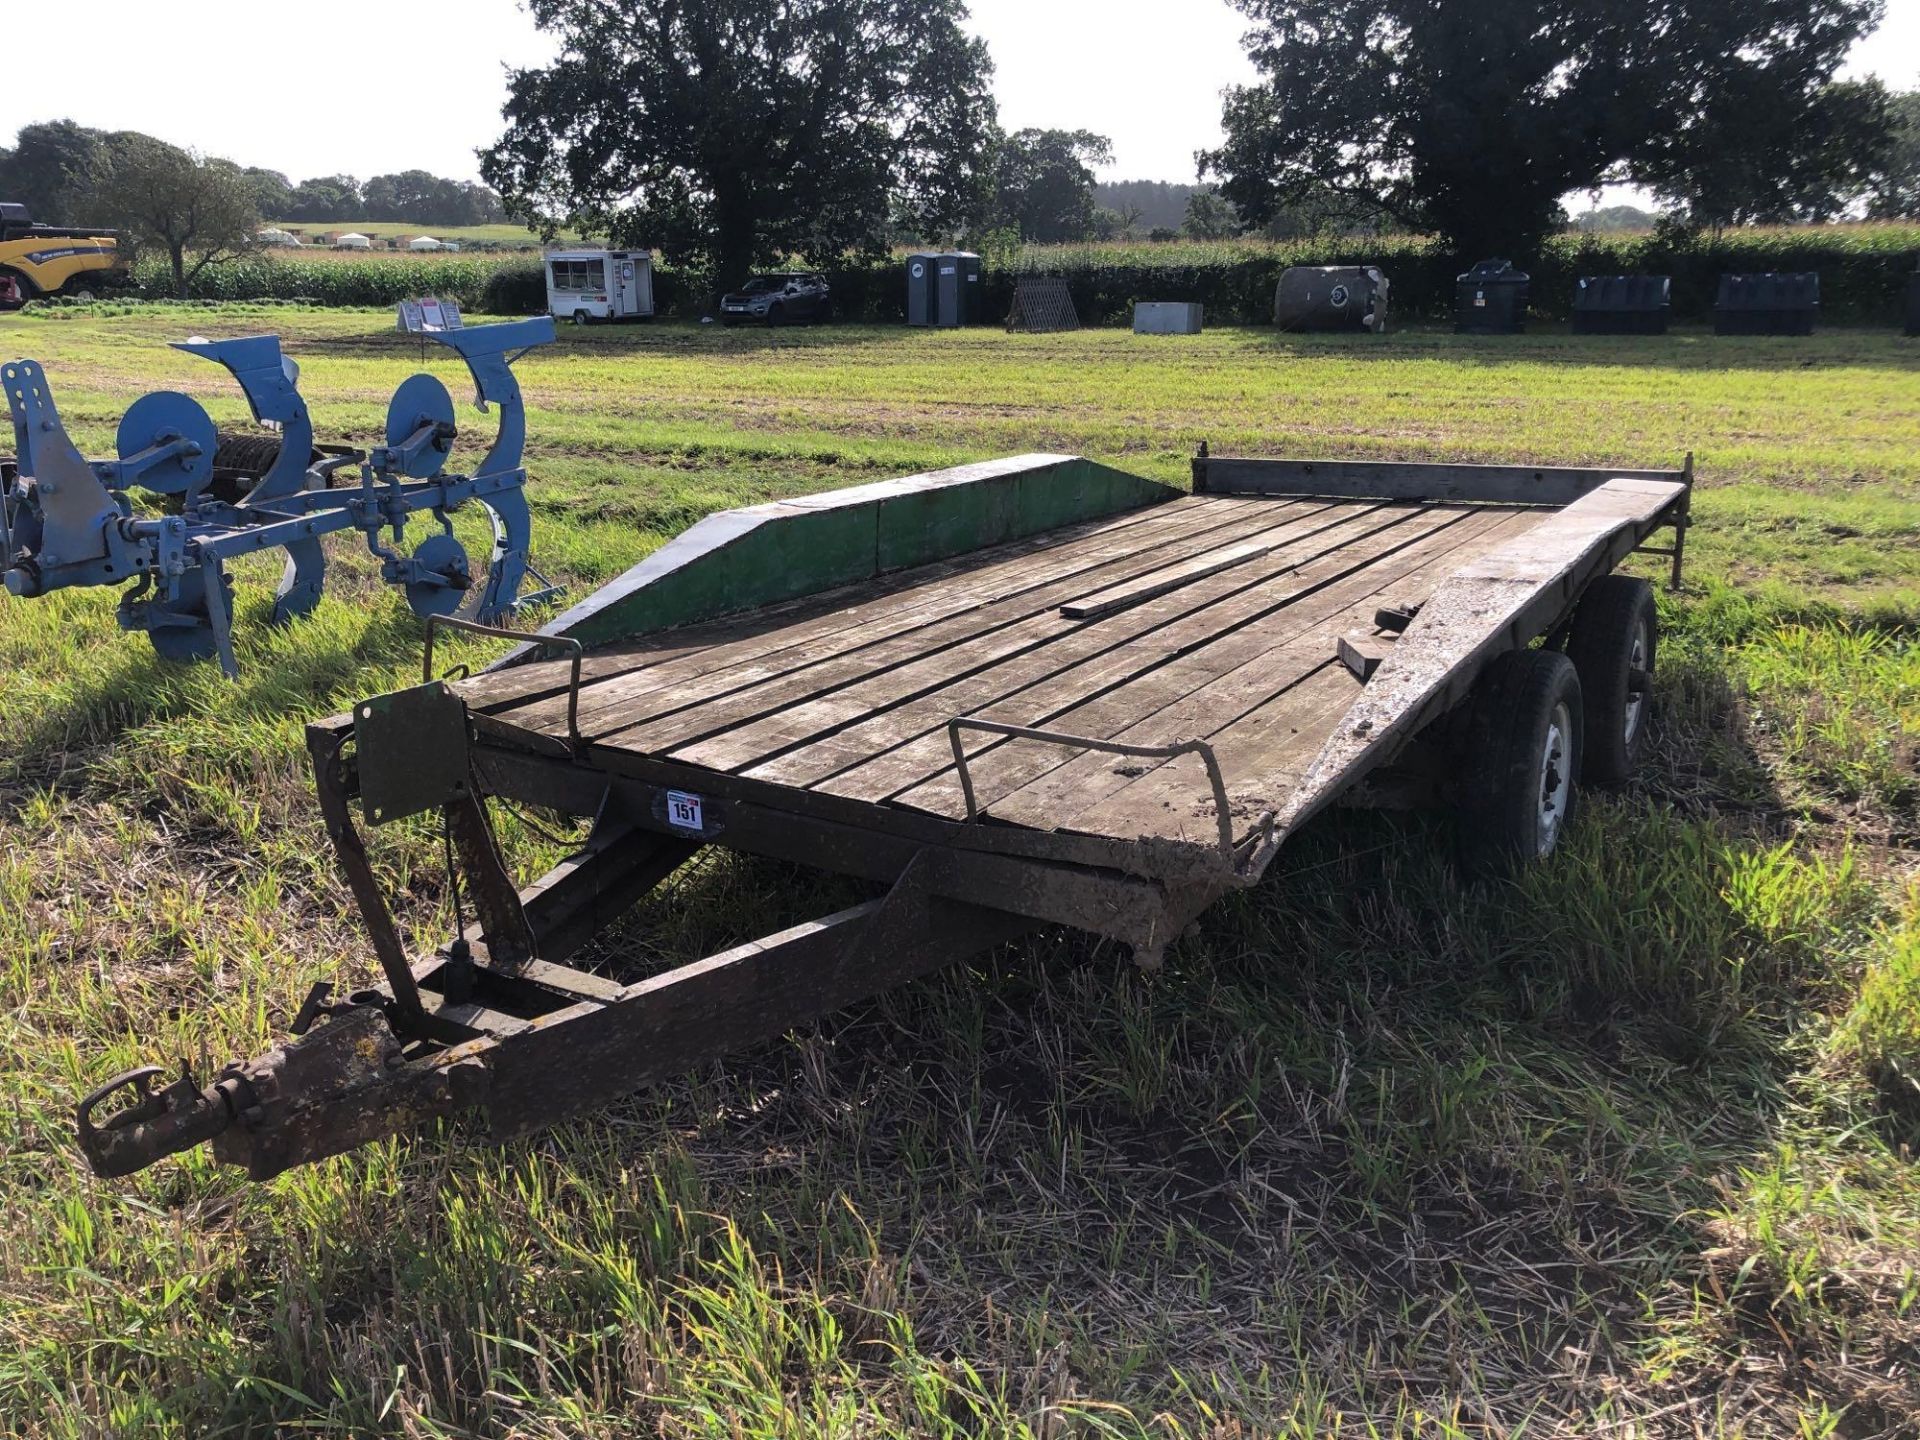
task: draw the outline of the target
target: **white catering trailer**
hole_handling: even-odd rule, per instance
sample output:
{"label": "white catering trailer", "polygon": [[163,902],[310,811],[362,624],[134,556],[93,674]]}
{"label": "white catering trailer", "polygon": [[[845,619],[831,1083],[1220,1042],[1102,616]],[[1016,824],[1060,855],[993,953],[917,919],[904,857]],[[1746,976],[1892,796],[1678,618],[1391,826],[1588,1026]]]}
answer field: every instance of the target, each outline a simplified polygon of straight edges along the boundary
{"label": "white catering trailer", "polygon": [[651,255],[647,251],[553,250],[544,256],[549,312],[556,318],[581,325],[598,320],[623,320],[652,317],[655,312]]}

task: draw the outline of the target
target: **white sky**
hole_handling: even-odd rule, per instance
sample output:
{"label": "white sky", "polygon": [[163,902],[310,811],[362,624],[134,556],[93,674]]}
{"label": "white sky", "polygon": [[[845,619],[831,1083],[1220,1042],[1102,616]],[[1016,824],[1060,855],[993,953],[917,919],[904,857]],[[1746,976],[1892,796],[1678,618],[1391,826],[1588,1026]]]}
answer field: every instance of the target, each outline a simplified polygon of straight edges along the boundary
{"label": "white sky", "polygon": [[[416,167],[453,177],[478,178],[473,150],[498,136],[507,66],[540,63],[552,52],[515,0],[174,0],[90,0],[84,27],[89,42],[31,46],[30,56],[5,54],[22,36],[0,41],[0,144],[30,121],[67,117],[100,129],[139,129],[181,145],[303,178],[342,171],[362,178]],[[997,66],[996,89],[1004,125],[1089,129],[1112,137],[1117,161],[1101,178],[1193,179],[1193,153],[1219,141],[1219,91],[1252,75],[1238,42],[1245,23],[1223,0],[970,0],[975,30],[987,39]],[[1886,23],[1858,49],[1848,73],[1876,73],[1900,89],[1920,85],[1920,0],[1888,0]]]}

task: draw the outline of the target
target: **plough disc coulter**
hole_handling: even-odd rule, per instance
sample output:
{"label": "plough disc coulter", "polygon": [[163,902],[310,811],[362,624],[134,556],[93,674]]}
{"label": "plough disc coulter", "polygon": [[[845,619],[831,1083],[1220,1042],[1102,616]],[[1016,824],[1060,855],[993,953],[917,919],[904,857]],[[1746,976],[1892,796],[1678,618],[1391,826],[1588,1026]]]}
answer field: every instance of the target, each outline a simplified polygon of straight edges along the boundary
{"label": "plough disc coulter", "polygon": [[[169,390],[143,396],[128,409],[117,430],[115,459],[88,461],[67,438],[42,368],[30,359],[0,365],[18,458],[0,466],[0,563],[7,591],[22,599],[80,586],[125,586],[117,614],[123,629],[145,631],[160,656],[181,662],[214,658],[233,676],[231,559],[278,548],[287,556],[271,617],[277,625],[313,610],[323,590],[326,565],[323,536],[356,529],[417,615],[457,615],[487,625],[558,593],[529,563],[530,516],[524,493],[525,407],[511,363],[529,348],[553,340],[552,320],[540,318],[431,335],[461,355],[474,378],[478,408],[497,407],[499,434],[471,474],[445,473],[457,431],[453,401],[442,381],[422,372],[402,383],[389,405],[383,443],[365,451],[315,444],[313,422],[297,387],[298,370],[273,336],[182,342],[176,348],[226,366],[246,395],[255,419],[275,434],[223,438],[197,400]],[[493,543],[484,577],[477,577],[448,517],[471,501],[489,518]],[[439,527],[407,550],[406,522],[418,515]],[[530,575],[538,591],[519,593]]]}

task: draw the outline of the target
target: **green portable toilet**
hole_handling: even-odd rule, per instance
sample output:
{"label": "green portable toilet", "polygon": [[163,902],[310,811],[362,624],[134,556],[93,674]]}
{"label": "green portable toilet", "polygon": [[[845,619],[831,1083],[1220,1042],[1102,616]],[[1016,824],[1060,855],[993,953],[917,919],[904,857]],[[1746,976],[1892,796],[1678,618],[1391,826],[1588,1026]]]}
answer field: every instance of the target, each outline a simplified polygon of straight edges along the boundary
{"label": "green portable toilet", "polygon": [[961,305],[960,325],[980,324],[985,314],[984,294],[983,263],[979,254],[971,252],[956,252],[956,257],[960,263],[961,283],[960,289]]}

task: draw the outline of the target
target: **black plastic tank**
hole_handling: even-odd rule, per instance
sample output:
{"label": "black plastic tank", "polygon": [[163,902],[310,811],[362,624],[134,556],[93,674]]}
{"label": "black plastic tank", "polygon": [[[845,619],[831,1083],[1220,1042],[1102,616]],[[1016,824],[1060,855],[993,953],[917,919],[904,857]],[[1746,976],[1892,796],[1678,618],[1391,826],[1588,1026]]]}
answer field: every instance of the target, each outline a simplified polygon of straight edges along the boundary
{"label": "black plastic tank", "polygon": [[1504,259],[1490,259],[1481,262],[1457,277],[1455,334],[1514,334],[1523,331],[1531,277]]}

